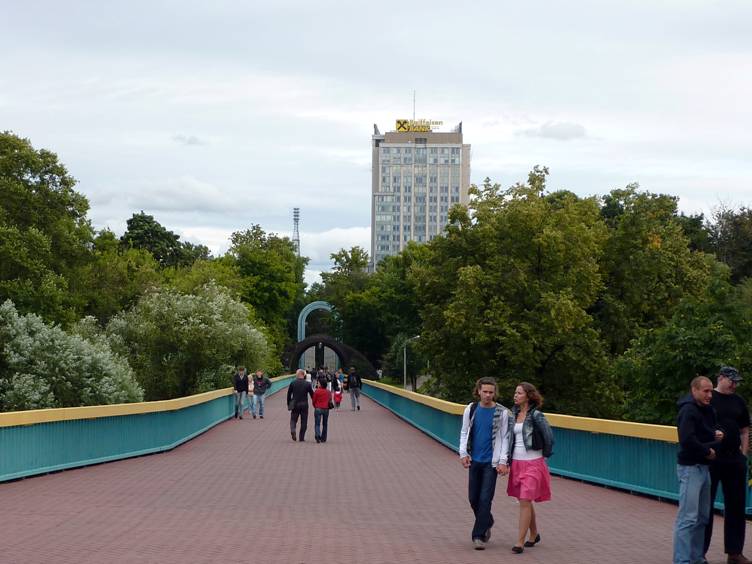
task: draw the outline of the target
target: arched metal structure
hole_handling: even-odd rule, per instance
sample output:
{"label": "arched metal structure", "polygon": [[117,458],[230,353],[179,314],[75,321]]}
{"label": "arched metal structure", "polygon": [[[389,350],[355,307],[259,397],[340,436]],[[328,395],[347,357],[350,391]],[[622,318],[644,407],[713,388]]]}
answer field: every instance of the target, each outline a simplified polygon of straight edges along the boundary
{"label": "arched metal structure", "polygon": [[308,315],[312,312],[318,310],[324,310],[332,313],[333,308],[332,305],[325,301],[315,301],[305,306],[301,311],[298,318],[297,333],[297,338],[298,342],[305,340],[305,325]]}
{"label": "arched metal structure", "polygon": [[342,367],[346,369],[350,366],[355,366],[362,376],[368,378],[375,378],[376,374],[376,370],[368,359],[360,352],[328,335],[322,335],[321,334],[311,336],[300,341],[286,351],[284,360],[284,364],[292,370],[299,367],[304,353],[308,349],[320,345],[327,347],[333,350],[338,357]]}

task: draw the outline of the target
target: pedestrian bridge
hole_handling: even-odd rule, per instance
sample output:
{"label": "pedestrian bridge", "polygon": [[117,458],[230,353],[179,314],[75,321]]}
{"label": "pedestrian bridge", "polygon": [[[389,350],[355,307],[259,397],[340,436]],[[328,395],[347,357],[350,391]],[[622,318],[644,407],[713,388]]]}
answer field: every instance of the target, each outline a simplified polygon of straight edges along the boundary
{"label": "pedestrian bridge", "polygon": [[[655,498],[676,499],[675,459],[676,433],[674,428],[549,414],[557,442],[551,461],[553,500],[537,507],[542,543],[518,556],[510,552],[516,535],[517,505],[505,492],[505,478],[499,480],[494,506],[496,525],[485,552],[474,551],[469,537],[473,519],[466,497],[467,475],[453,449],[457,444],[462,406],[366,380],[361,412],[351,412],[346,397],[341,409],[330,414],[328,443],[314,443],[311,416],[307,443],[291,442],[284,393],[268,398],[265,419],[231,420],[233,409],[230,389],[174,400],[127,405],[32,411],[0,414],[0,506],[0,562],[7,563],[297,563],[438,563],[523,561],[538,563],[665,563],[671,560],[672,525],[677,506]],[[718,532],[708,554],[710,562],[726,562]],[[275,378],[273,392],[285,388],[290,378]]]}

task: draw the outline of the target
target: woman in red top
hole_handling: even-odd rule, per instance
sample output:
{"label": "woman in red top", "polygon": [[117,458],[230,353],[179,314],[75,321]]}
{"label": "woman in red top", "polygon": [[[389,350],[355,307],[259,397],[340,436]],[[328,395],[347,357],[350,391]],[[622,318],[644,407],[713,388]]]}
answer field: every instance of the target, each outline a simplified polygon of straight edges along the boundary
{"label": "woman in red top", "polygon": [[327,438],[329,408],[331,396],[331,392],[327,388],[325,378],[318,379],[317,389],[314,392],[313,398],[315,429],[315,439],[317,443],[321,443],[326,442]]}

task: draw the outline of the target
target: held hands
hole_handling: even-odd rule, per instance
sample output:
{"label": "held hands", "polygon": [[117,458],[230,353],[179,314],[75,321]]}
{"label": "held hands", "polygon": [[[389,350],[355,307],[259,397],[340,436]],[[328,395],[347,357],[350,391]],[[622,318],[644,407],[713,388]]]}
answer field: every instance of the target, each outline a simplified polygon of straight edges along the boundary
{"label": "held hands", "polygon": [[711,460],[715,460],[716,458],[716,454],[713,448],[709,449],[709,453],[706,457],[706,459]]}
{"label": "held hands", "polygon": [[496,469],[498,474],[504,476],[505,476],[509,473],[509,469],[507,465],[503,464],[499,464]]}
{"label": "held hands", "polygon": [[462,465],[466,469],[470,467],[471,463],[471,458],[469,455],[467,456],[459,458]]}

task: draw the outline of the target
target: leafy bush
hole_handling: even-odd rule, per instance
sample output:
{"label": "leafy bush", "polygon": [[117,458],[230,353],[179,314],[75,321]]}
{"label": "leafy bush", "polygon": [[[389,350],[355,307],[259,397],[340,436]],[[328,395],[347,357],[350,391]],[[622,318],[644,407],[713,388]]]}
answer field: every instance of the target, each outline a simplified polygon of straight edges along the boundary
{"label": "leafy bush", "polygon": [[145,391],[147,400],[169,399],[229,386],[232,366],[242,364],[252,370],[269,365],[271,352],[263,327],[244,304],[232,297],[228,290],[212,282],[192,294],[184,294],[172,289],[158,289],[144,295],[133,308],[114,317],[107,326],[107,334],[112,346],[127,357]]}
{"label": "leafy bush", "polygon": [[0,306],[0,411],[6,411],[108,404],[142,401],[143,392],[126,360],[113,352],[104,340],[90,341],[80,335],[67,333],[59,327],[47,324],[35,314],[19,315],[13,303],[9,299]]}

